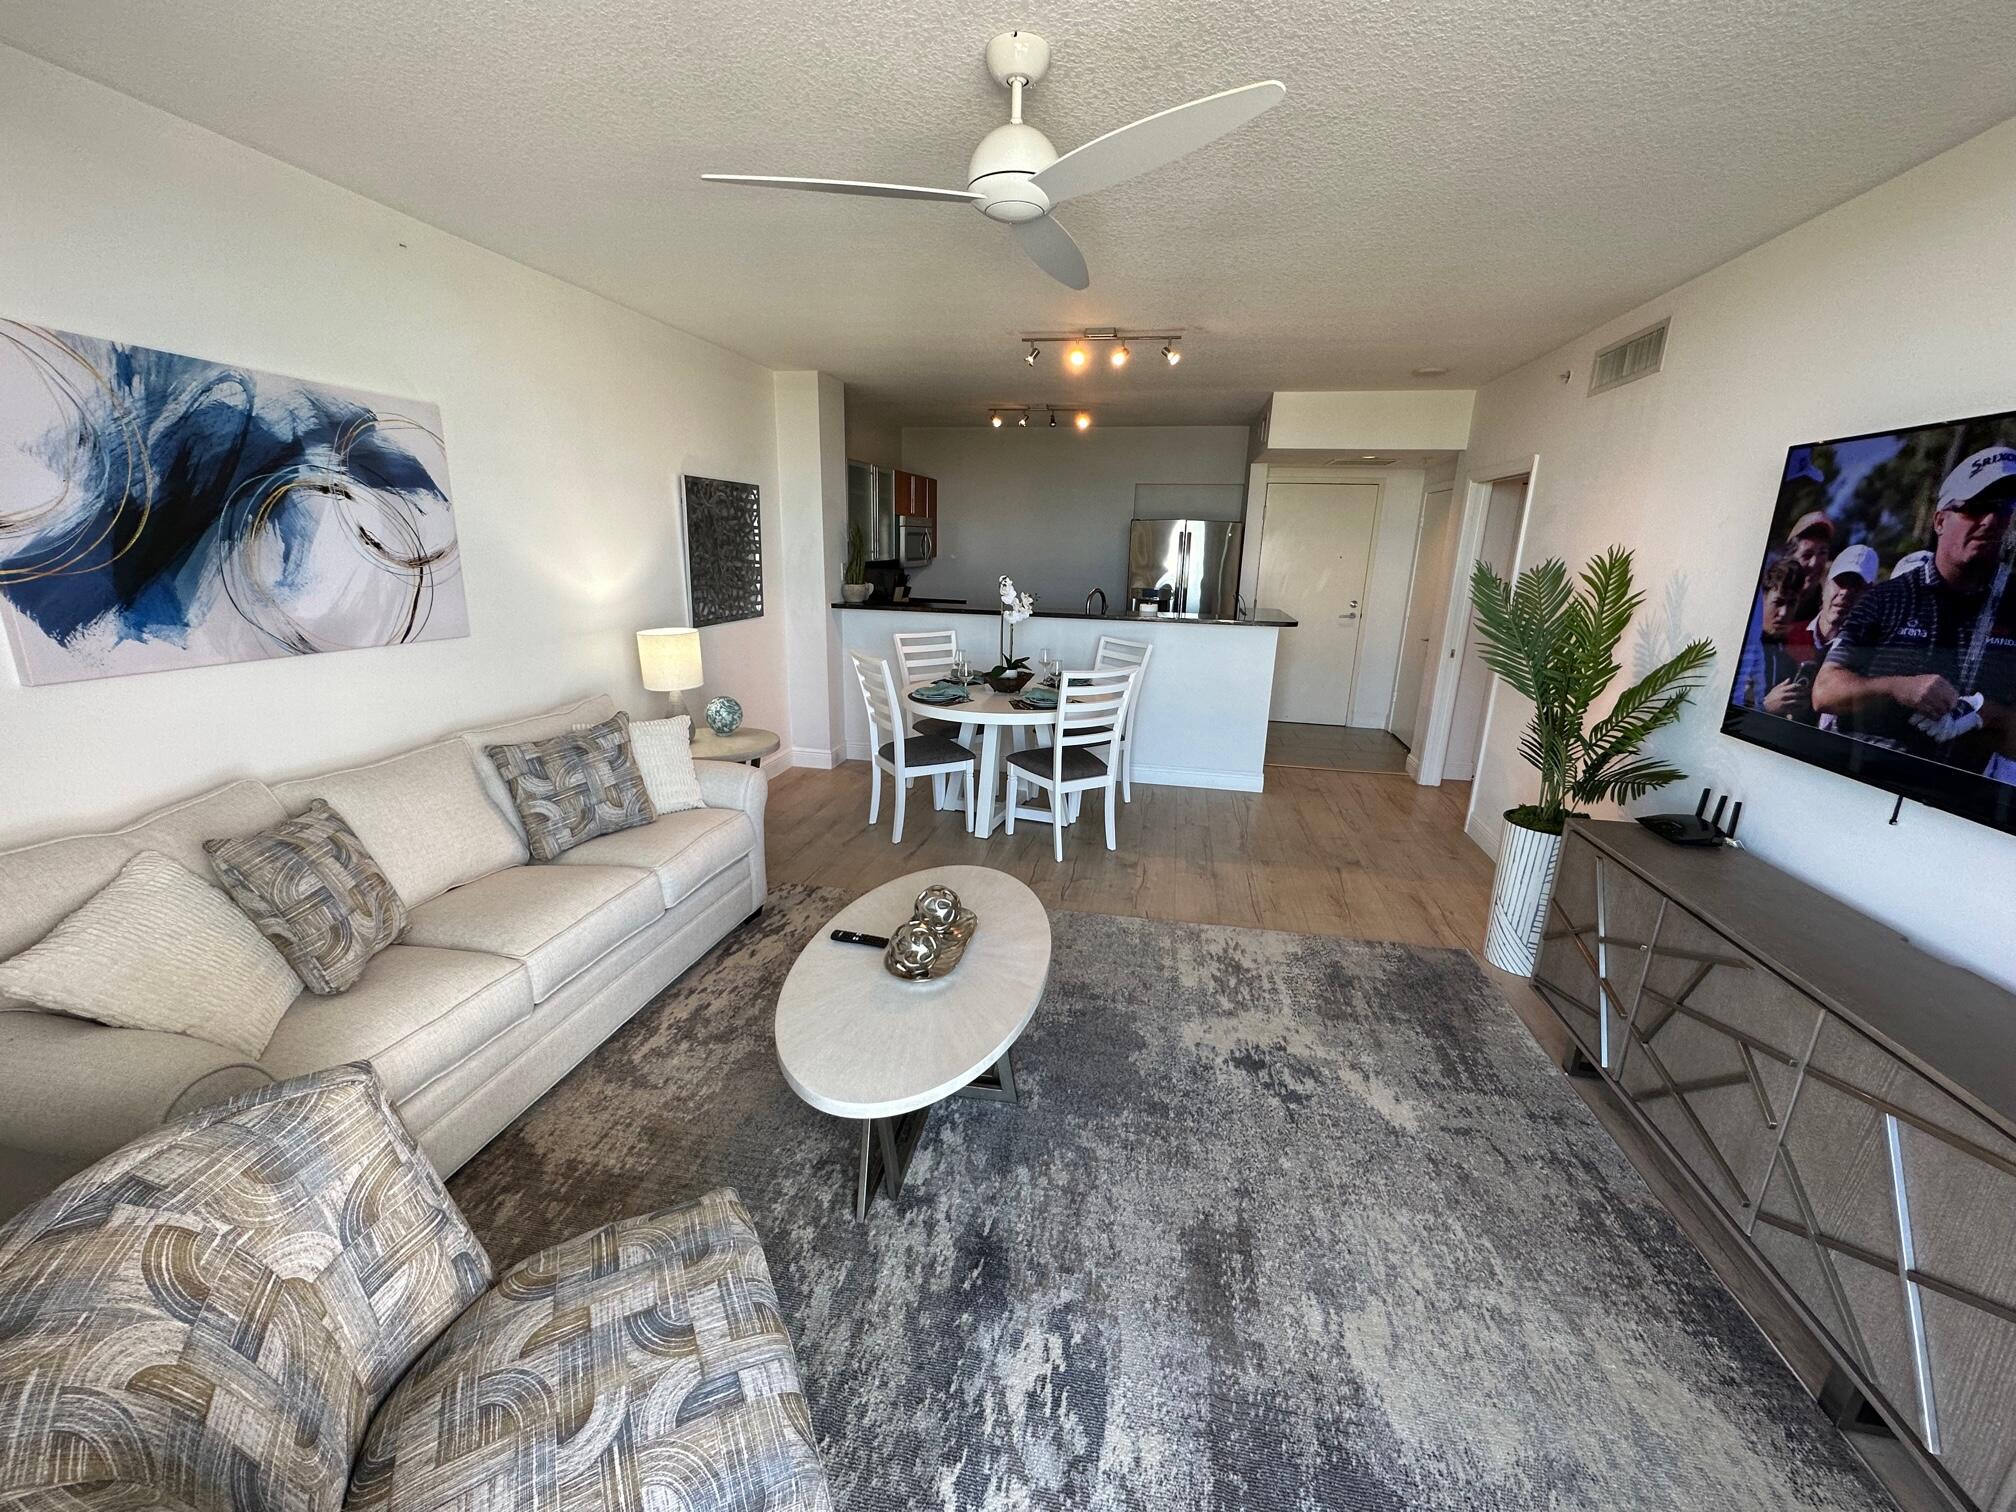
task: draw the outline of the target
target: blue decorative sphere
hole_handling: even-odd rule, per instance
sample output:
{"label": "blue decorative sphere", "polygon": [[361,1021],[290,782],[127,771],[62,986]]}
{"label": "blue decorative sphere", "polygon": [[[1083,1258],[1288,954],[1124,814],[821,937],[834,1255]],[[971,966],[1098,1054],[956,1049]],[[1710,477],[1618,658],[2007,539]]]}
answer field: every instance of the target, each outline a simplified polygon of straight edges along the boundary
{"label": "blue decorative sphere", "polygon": [[713,698],[705,706],[704,717],[709,728],[717,734],[724,737],[732,734],[740,725],[743,719],[743,709],[739,702],[733,698],[724,695]]}

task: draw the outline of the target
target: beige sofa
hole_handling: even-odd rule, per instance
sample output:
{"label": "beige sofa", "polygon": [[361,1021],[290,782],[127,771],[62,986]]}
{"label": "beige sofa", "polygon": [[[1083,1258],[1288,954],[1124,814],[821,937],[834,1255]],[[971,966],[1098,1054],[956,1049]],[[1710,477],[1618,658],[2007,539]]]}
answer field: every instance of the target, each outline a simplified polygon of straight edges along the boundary
{"label": "beige sofa", "polygon": [[109,881],[136,851],[154,849],[214,881],[202,841],[256,832],[322,797],[347,819],[410,907],[410,925],[401,942],[376,955],[357,985],[335,997],[300,995],[256,1063],[216,1044],[180,1035],[110,1028],[0,999],[0,1217],[164,1120],[273,1081],[358,1060],[373,1064],[405,1123],[442,1174],[458,1167],[765,899],[763,820],[768,780],[754,767],[696,762],[706,808],[666,814],[650,825],[589,841],[549,865],[530,865],[523,830],[482,747],[542,737],[613,716],[614,702],[600,695],[536,716],[449,736],[383,761],[273,784],[244,779],[161,811],[115,833],[78,835],[0,854],[0,960],[27,948]]}

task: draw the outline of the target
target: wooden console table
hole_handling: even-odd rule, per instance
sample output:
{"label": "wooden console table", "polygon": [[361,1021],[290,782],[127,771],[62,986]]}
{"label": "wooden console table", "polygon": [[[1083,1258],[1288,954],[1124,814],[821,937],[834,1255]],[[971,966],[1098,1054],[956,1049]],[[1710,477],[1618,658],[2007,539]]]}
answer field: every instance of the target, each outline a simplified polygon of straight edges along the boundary
{"label": "wooden console table", "polygon": [[[1601,1074],[1825,1344],[1836,1366],[1821,1399],[1843,1428],[1895,1432],[1959,1507],[2016,1509],[2016,996],[1919,949],[1893,930],[1740,850],[1673,847],[1634,823],[1575,821],[1568,833],[1534,982],[1572,1037],[1571,1070]],[[1956,905],[1955,927],[2009,931],[2008,899],[1997,895]]]}

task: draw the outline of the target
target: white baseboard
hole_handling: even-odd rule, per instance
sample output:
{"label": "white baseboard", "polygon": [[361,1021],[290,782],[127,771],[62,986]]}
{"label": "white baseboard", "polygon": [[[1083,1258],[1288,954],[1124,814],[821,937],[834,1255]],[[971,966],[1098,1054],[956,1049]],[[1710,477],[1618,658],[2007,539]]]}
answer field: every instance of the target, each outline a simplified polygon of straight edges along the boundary
{"label": "white baseboard", "polygon": [[1260,772],[1244,772],[1176,767],[1137,765],[1132,778],[1138,784],[1250,792],[1264,791],[1264,775]]}
{"label": "white baseboard", "polygon": [[788,756],[788,765],[817,770],[829,770],[838,765],[842,757],[830,749],[811,747],[795,747],[779,754]]}
{"label": "white baseboard", "polygon": [[871,759],[873,748],[868,742],[850,740],[846,745],[842,754],[843,760],[854,761],[867,761]]}
{"label": "white baseboard", "polygon": [[1490,857],[1496,858],[1500,848],[1503,820],[1501,815],[1478,813],[1472,815],[1464,826],[1465,834]]}

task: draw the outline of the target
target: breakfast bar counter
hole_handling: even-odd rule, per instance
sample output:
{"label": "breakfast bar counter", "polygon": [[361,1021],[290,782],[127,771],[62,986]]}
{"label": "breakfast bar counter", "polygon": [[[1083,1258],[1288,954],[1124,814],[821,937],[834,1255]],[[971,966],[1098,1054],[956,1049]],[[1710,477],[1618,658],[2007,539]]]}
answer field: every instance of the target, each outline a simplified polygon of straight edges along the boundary
{"label": "breakfast bar counter", "polygon": [[[1046,649],[1067,671],[1091,668],[1102,635],[1147,644],[1154,650],[1140,689],[1134,769],[1136,783],[1260,792],[1279,632],[1294,625],[1294,619],[1260,610],[1232,620],[1210,620],[1188,615],[1094,615],[1040,610],[1015,629],[1015,651],[1034,667]],[[842,647],[895,661],[894,633],[952,627],[975,669],[984,671],[999,661],[1000,615],[990,607],[883,604],[835,607]],[[869,758],[869,721],[850,672],[845,705],[848,759]]]}

